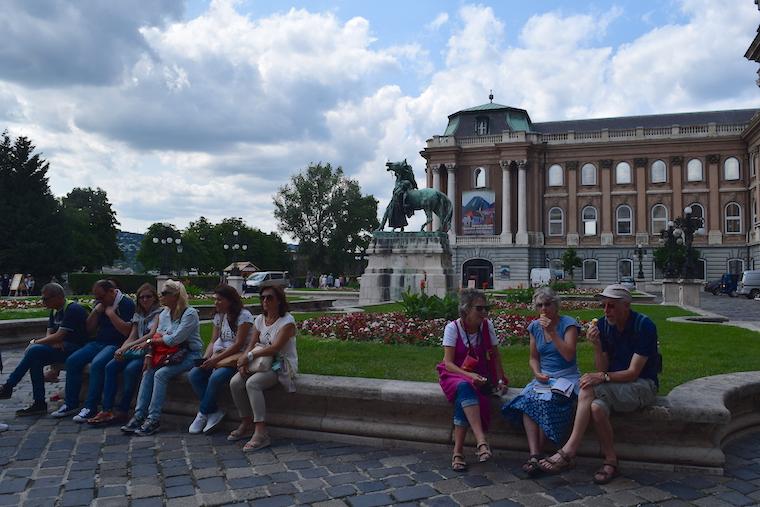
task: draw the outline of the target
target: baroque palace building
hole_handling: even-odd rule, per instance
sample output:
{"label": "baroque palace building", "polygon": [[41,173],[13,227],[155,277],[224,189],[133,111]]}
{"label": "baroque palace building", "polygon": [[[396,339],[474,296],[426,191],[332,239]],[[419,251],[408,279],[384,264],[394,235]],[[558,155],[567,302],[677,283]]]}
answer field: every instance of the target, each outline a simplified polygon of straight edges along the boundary
{"label": "baroque palace building", "polygon": [[421,154],[427,161],[427,185],[447,194],[455,208],[449,236],[455,269],[464,287],[473,279],[477,287],[501,288],[527,284],[531,268],[551,268],[561,272],[561,254],[572,245],[584,263],[573,275],[579,285],[601,285],[639,274],[639,248],[644,251],[640,264],[647,284],[657,283],[663,276],[653,260],[652,251],[659,246],[660,231],[690,206],[693,215],[703,219],[704,233],[695,237],[694,245],[700,251],[699,274],[705,279],[719,278],[723,273],[760,268],[760,222],[757,215],[760,198],[760,118],[759,109],[700,112],[533,123],[527,111],[490,102],[451,114],[445,132],[428,140]]}

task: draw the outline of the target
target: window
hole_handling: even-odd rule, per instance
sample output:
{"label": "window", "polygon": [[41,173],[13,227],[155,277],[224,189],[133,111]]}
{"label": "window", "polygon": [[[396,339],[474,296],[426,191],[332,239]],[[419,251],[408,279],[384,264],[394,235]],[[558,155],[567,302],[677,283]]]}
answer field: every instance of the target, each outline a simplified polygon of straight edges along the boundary
{"label": "window", "polygon": [[758,160],[757,154],[755,154],[751,156],[750,165],[750,174],[753,178],[756,175]]}
{"label": "window", "polygon": [[738,180],[740,177],[740,168],[738,159],[734,157],[729,157],[724,162],[724,180]]}
{"label": "window", "polygon": [[483,167],[479,167],[474,170],[474,188],[482,188],[486,187],[486,171]]}
{"label": "window", "polygon": [[692,182],[699,181],[703,181],[703,168],[701,160],[697,159],[690,159],[687,165],[687,181]]}
{"label": "window", "polygon": [[557,164],[553,164],[548,170],[548,186],[563,186],[563,168]]}
{"label": "window", "polygon": [[744,261],[741,259],[729,259],[727,262],[728,272],[731,274],[741,274],[744,270]]}
{"label": "window", "polygon": [[632,216],[633,216],[631,207],[627,205],[620,205],[616,211],[616,230],[618,235],[631,235],[633,230],[632,223],[633,221]]}
{"label": "window", "polygon": [[489,121],[487,117],[478,117],[476,120],[476,135],[487,135],[489,132]]}
{"label": "window", "polygon": [[556,207],[554,207],[549,210],[549,236],[562,236],[564,233],[564,226],[563,209]]}
{"label": "window", "polygon": [[725,213],[725,233],[730,234],[741,234],[741,208],[739,204],[734,202],[726,204]]}
{"label": "window", "polygon": [[596,167],[591,163],[587,163],[582,166],[581,171],[581,185],[597,185]]}
{"label": "window", "polygon": [[655,160],[651,166],[651,172],[650,177],[652,183],[662,183],[667,181],[666,166],[664,161],[660,160]]}
{"label": "window", "polygon": [[655,261],[654,260],[652,264],[653,270],[653,279],[656,280],[660,280],[664,278],[664,273],[661,266]]}
{"label": "window", "polygon": [[651,214],[651,229],[650,233],[653,235],[657,235],[663,230],[667,228],[668,216],[668,211],[666,207],[662,204],[657,204],[652,207]]}
{"label": "window", "polygon": [[597,269],[597,260],[593,259],[588,259],[583,261],[583,280],[598,280]]}
{"label": "window", "polygon": [[758,223],[758,203],[754,196],[752,199],[752,206],[751,210],[752,214],[752,223],[755,227]]}
{"label": "window", "polygon": [[698,259],[696,265],[696,270],[695,277],[699,279],[706,280],[706,271],[707,273],[706,264],[706,260],[704,259]]}
{"label": "window", "polygon": [[633,277],[633,261],[630,259],[621,259],[618,263],[618,280],[621,280],[626,277]]}
{"label": "window", "polygon": [[701,219],[703,228],[706,227],[704,207],[698,203],[693,203],[689,205],[692,210],[692,217]]}
{"label": "window", "polygon": [[632,182],[631,167],[627,162],[619,162],[616,167],[616,172],[615,170],[617,184],[629,184]]}
{"label": "window", "polygon": [[597,233],[597,211],[595,207],[591,206],[587,206],[582,209],[583,234],[586,236],[595,236]]}

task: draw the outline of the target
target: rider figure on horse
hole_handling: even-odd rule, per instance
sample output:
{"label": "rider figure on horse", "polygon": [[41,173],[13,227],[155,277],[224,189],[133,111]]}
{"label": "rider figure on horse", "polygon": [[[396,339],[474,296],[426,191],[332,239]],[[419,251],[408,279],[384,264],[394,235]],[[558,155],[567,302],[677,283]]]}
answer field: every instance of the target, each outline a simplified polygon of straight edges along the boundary
{"label": "rider figure on horse", "polygon": [[391,201],[391,206],[392,212],[388,220],[390,228],[400,228],[401,230],[408,225],[407,218],[412,216],[414,211],[406,202],[406,197],[409,190],[418,188],[412,168],[404,160],[404,164],[394,164],[389,161],[386,165],[388,171],[393,171],[396,176],[396,180]]}

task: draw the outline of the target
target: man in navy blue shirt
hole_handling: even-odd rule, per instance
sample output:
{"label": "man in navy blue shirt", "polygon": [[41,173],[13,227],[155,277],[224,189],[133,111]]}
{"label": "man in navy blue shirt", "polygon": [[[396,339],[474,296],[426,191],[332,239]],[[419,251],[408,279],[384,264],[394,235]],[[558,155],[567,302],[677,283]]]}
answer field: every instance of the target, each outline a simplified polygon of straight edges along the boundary
{"label": "man in navy blue shirt", "polygon": [[613,431],[610,421],[610,412],[630,412],[651,404],[655,401],[658,385],[659,357],[656,325],[646,316],[633,311],[630,307],[632,298],[627,288],[618,284],[608,286],[599,296],[604,307],[604,317],[597,322],[592,321],[587,332],[587,338],[593,346],[596,372],[583,374],[580,381],[580,391],[573,430],[566,444],[552,457],[542,460],[539,465],[546,472],[555,473],[563,471],[572,466],[576,453],[590,420],[594,421],[594,426],[604,458],[604,463],[594,476],[594,483],[606,484],[618,476],[618,462],[613,440]]}
{"label": "man in navy blue shirt", "polygon": [[[66,359],[66,376],[65,403],[51,415],[58,418],[76,414],[74,421],[82,423],[96,414],[103,387],[105,366],[113,359],[114,353],[122,344],[131,331],[131,322],[135,309],[135,303],[120,291],[111,280],[99,280],[94,285],[92,291],[97,303],[85,322],[89,334],[95,334],[95,338]],[[87,399],[83,408],[79,409],[79,396],[81,388],[84,368],[89,362],[90,366]]]}
{"label": "man in navy blue shirt", "polygon": [[87,312],[79,303],[66,301],[63,288],[58,283],[49,283],[42,288],[42,303],[51,310],[45,338],[32,339],[23,357],[0,390],[0,399],[11,397],[12,390],[29,370],[32,383],[34,403],[29,407],[16,411],[17,416],[41,415],[47,413],[43,374],[43,366],[63,362],[87,341],[87,333],[86,326]]}

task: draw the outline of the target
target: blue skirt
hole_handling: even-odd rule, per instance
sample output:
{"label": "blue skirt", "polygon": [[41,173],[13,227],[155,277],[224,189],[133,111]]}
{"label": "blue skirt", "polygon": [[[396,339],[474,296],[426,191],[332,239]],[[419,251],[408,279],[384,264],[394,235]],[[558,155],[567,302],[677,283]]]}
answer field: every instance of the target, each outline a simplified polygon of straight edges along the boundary
{"label": "blue skirt", "polygon": [[577,397],[574,393],[570,398],[560,394],[552,393],[551,400],[543,400],[539,398],[540,394],[530,389],[527,393],[521,394],[503,406],[501,410],[504,417],[516,427],[523,428],[523,413],[531,418],[543,431],[546,437],[559,447],[564,443],[572,422],[574,403]]}

